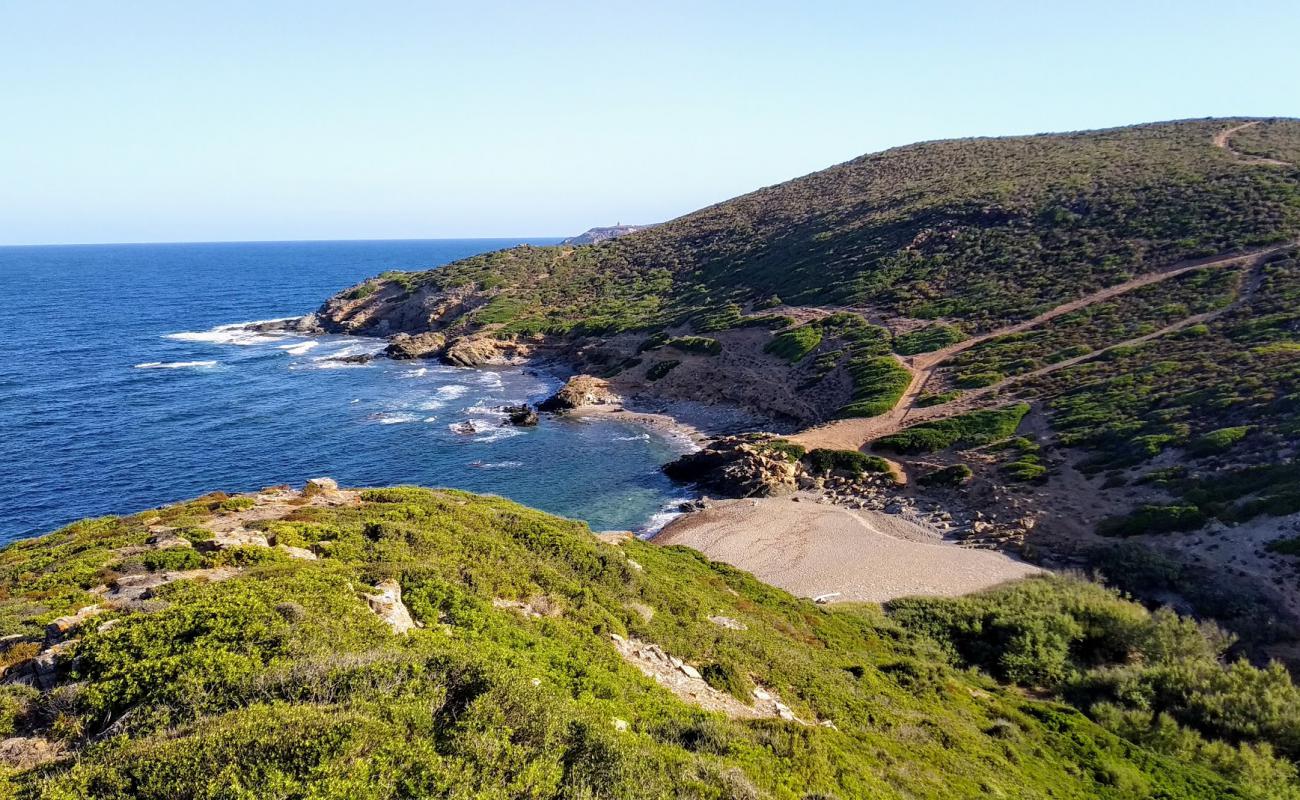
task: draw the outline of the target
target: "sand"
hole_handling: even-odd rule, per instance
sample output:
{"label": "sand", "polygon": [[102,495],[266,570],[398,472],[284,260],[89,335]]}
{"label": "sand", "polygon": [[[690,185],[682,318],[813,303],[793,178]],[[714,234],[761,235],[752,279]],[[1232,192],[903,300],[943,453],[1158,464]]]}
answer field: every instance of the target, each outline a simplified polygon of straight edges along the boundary
{"label": "sand", "polygon": [[1043,572],[1002,552],[964,548],[943,540],[924,527],[887,514],[816,503],[805,497],[796,503],[788,497],[719,502],[705,510],[677,518],[652,540],[657,544],[688,546],[718,560],[752,573],[758,579],[802,597],[832,596],[831,602],[880,602],[913,595],[958,596]]}

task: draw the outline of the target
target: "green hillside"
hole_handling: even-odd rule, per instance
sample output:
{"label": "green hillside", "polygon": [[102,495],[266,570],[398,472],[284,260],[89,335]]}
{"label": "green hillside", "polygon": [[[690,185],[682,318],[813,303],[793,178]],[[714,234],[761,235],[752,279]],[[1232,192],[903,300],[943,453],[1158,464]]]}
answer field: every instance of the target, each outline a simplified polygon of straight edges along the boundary
{"label": "green hillside", "polygon": [[[1233,119],[1154,124],[1080,133],[922,143],[864,156],[820,172],[735,198],[642,232],[597,245],[574,248],[521,247],[475,257],[441,269],[401,277],[406,287],[477,285],[495,298],[481,318],[506,322],[506,331],[603,332],[662,325],[721,310],[727,303],[754,304],[774,297],[793,305],[866,305],[881,312],[919,318],[954,317],[972,332],[1026,317],[1067,299],[1176,262],[1294,238],[1300,231],[1300,177],[1295,170],[1261,169],[1210,143]],[[1285,155],[1300,147],[1300,122],[1266,122],[1242,134],[1245,149]]]}
{"label": "green hillside", "polygon": [[[961,498],[939,490],[934,499],[955,509],[967,498],[1019,496],[1037,527],[1004,530],[995,540],[1076,565],[1106,562],[1111,578],[1156,598],[1179,592],[1198,612],[1229,621],[1253,643],[1295,639],[1300,626],[1295,580],[1300,538],[1281,527],[1245,535],[1231,527],[1300,513],[1300,315],[1300,120],[1219,119],[1172,122],[1077,133],[922,143],[873,154],[700,210],[647,231],[587,248],[517,248],[483,255],[428,272],[383,276],[332,299],[320,312],[326,328],[383,334],[439,328],[448,334],[559,344],[579,369],[608,378],[628,397],[735,404],[764,416],[754,429],[797,430],[808,448],[889,450],[915,478],[945,466],[975,478]],[[975,439],[949,433],[1024,402],[1011,430]],[[685,358],[658,344],[704,333],[717,347]],[[1113,553],[1121,539],[1160,564],[1160,569],[1134,568]],[[1182,541],[1208,527],[1223,542]]]}
{"label": "green hillside", "polygon": [[[234,499],[219,495],[131,517],[88,520],[0,551],[0,631],[4,648],[0,716],[8,758],[27,753],[31,765],[4,773],[4,796],[52,798],[426,798],[913,798],[928,797],[1299,798],[1300,698],[1283,670],[1220,664],[1223,635],[1168,613],[1153,614],[1094,585],[1046,578],[966,599],[899,601],[889,607],[816,607],[685,549],[595,538],[582,526],[500,500],[451,491],[399,488],[302,496],[282,489]],[[395,633],[366,600],[382,581],[396,581],[417,628]],[[619,654],[635,650],[688,685],[675,693]]]}

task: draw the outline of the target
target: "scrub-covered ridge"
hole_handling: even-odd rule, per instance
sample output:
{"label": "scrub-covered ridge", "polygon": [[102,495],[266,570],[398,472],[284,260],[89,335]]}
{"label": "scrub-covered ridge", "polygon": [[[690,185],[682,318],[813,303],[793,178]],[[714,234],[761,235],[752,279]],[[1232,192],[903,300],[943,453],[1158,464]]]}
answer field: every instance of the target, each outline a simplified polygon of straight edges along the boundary
{"label": "scrub-covered ridge", "polygon": [[[866,156],[739,197],[619,239],[587,247],[521,247],[478,256],[433,271],[382,275],[331,298],[309,322],[327,329],[395,337],[390,353],[473,364],[554,356],[605,382],[608,394],[670,414],[691,404],[743,410],[749,421],[727,417],[726,433],[778,432],[804,450],[858,451],[887,459],[898,488],[828,497],[883,509],[901,498],[967,544],[1015,549],[1050,566],[1097,567],[1130,591],[1228,622],[1252,645],[1284,656],[1300,630],[1300,594],[1294,590],[1300,547],[1300,356],[1300,165],[1300,122],[1287,119],[1208,119],[1063,134],[921,143]],[[798,489],[824,489],[817,476],[799,475]],[[734,494],[751,493],[751,474]]]}
{"label": "scrub-covered ridge", "polygon": [[686,549],[591,533],[584,526],[491,497],[413,488],[346,491],[320,480],[301,493],[281,488],[243,496],[214,495],[129,517],[88,520],[0,551],[0,625],[5,633],[0,708],[5,796],[56,798],[315,797],[809,798],[906,797],[1300,797],[1293,758],[1300,756],[1300,699],[1284,670],[1220,661],[1227,639],[1218,631],[1164,611],[1154,614],[1096,585],[1065,578],[1035,579],[967,598],[900,600],[886,606],[823,606],[800,600]]}

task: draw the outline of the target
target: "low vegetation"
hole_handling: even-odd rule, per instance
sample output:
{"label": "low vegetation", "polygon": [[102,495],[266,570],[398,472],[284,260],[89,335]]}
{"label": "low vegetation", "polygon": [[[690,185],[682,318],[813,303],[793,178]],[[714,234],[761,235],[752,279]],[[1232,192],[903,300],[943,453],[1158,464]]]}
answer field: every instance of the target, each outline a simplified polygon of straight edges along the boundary
{"label": "low vegetation", "polygon": [[[1064,798],[1296,798],[1296,696],[1284,671],[1221,663],[1222,636],[1167,612],[1153,614],[1093,585],[1041,579],[970,599],[897,601],[884,615],[876,606],[821,607],[781,592],[690,550],[597,540],[582,525],[491,498],[450,491],[399,488],[366,491],[359,506],[301,506],[257,524],[269,537],[316,549],[320,560],[256,559],[222,582],[177,581],[136,610],[108,610],[74,632],[47,688],[3,684],[0,717],[6,735],[53,740],[71,755],[44,765],[0,773],[9,795],[39,798],[351,797],[520,796],[543,798],[729,798],[1050,796]],[[87,590],[108,579],[122,549],[142,546],[152,525],[203,530],[222,500],[209,498],[133,517],[89,520],[0,552],[0,630],[22,637],[6,644],[11,672],[41,649],[45,623],[94,601]],[[695,667],[716,690],[749,703],[755,686],[780,696],[798,719],[731,719],[678,698],[617,655],[611,634],[652,642]],[[362,594],[384,579],[395,579],[419,628],[396,635],[369,609]],[[1026,694],[1012,683],[1052,694],[1054,701]]]}
{"label": "low vegetation", "polygon": [[1013,435],[1029,408],[1028,404],[1021,403],[988,410],[982,410],[914,425],[895,434],[878,439],[873,445],[878,448],[908,454],[934,452],[953,447],[966,448],[981,446],[1006,439]]}

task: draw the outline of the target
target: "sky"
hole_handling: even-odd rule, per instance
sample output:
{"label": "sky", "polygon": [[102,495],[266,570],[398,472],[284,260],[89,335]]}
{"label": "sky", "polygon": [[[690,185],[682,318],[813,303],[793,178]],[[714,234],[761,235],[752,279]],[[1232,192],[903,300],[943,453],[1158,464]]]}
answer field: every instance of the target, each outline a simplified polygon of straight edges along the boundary
{"label": "sky", "polygon": [[924,0],[909,2],[707,2],[406,2],[378,0],[115,2],[0,0],[0,244],[398,238],[571,235],[594,225],[659,221],[873,151],[928,139],[1086,129],[1168,119],[1213,116],[1300,116],[1300,4],[1294,0],[1021,2]]}

